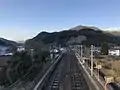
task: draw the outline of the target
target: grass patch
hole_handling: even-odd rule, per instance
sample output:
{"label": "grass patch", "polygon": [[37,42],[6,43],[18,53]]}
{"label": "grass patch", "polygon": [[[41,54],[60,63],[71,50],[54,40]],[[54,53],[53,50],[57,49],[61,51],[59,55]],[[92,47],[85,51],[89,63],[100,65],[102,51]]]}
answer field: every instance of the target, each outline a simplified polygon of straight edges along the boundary
{"label": "grass patch", "polygon": [[[98,64],[102,65],[102,69],[103,73],[107,76],[112,76],[116,78],[114,79],[118,82],[120,82],[120,57],[113,57],[105,56],[104,58],[100,59],[100,58],[95,60]],[[112,69],[113,69],[113,70],[112,71]]]}

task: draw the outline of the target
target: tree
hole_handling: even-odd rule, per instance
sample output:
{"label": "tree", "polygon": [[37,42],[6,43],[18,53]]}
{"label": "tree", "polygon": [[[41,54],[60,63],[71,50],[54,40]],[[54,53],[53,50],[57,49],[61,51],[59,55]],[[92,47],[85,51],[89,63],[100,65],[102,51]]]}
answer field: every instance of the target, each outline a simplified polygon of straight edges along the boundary
{"label": "tree", "polygon": [[109,46],[108,45],[106,42],[103,42],[101,45],[101,54],[104,55],[108,55]]}
{"label": "tree", "polygon": [[10,84],[14,83],[13,82],[27,73],[32,64],[32,59],[31,61],[30,55],[27,54],[27,52],[16,52],[12,57],[11,62],[10,60],[9,65],[6,71],[6,73],[7,79],[8,79]]}
{"label": "tree", "polygon": [[47,51],[42,50],[38,51],[40,52],[36,51],[34,57],[35,61],[34,62],[38,64],[43,65],[45,62],[46,64],[46,59],[49,55],[49,52]]}

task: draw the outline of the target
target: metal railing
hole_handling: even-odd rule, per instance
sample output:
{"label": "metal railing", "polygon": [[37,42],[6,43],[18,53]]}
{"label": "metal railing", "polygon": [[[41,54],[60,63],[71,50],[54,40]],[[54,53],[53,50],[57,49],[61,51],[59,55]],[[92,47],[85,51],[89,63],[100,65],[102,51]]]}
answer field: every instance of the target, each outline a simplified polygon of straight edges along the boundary
{"label": "metal railing", "polygon": [[[1,90],[33,90],[34,87],[34,90],[37,83],[38,83],[40,79],[44,76],[45,72],[52,66],[53,68],[55,64],[54,64],[56,60],[57,59],[63,55],[61,54],[58,58],[58,56],[53,59],[55,60],[52,60],[52,63],[49,62],[44,66],[42,71],[40,71],[40,72],[37,76],[33,81],[25,80],[29,78],[26,77],[30,74],[28,73],[26,74],[15,82],[11,85],[9,87],[0,89]],[[37,89],[36,88],[36,90],[37,90]]]}

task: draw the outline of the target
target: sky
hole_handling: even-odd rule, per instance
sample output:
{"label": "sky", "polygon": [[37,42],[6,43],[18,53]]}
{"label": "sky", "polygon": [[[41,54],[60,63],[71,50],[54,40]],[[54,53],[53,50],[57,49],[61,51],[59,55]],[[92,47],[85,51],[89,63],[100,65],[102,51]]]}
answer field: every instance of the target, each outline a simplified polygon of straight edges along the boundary
{"label": "sky", "polygon": [[96,26],[100,28],[119,28],[120,26],[120,0],[0,0],[0,37],[6,38],[12,40],[18,41],[19,40],[25,40],[31,38],[35,36],[42,31],[47,31],[49,32],[58,31],[71,28],[72,27],[79,25],[83,25]]}

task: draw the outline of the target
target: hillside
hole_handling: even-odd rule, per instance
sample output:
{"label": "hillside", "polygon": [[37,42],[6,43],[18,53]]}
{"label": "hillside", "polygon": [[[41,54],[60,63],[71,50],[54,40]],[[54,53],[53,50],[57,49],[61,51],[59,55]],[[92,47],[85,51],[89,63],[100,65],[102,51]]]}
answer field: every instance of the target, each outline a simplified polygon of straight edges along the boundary
{"label": "hillside", "polygon": [[16,49],[17,47],[17,43],[14,41],[9,40],[2,38],[0,38],[0,46],[7,46],[12,48],[10,49]]}
{"label": "hillside", "polygon": [[17,43],[14,41],[9,40],[2,38],[0,38],[0,45],[9,46],[17,46]]}
{"label": "hillside", "polygon": [[59,45],[59,44],[63,45],[72,44],[80,44],[80,43],[88,45],[92,44],[96,45],[100,45],[103,42],[105,42],[119,44],[120,46],[120,37],[114,35],[109,33],[107,33],[103,31],[96,27],[81,26],[77,26],[77,27],[72,28],[68,30],[63,30],[59,32],[47,33],[49,32],[42,32],[40,33],[35,37],[31,39],[26,41],[26,45],[31,47],[34,46],[34,43],[39,43],[37,42],[44,44],[44,45],[51,44],[55,44]]}
{"label": "hillside", "polygon": [[120,31],[105,31],[108,33],[112,34],[116,36],[120,36]]}

